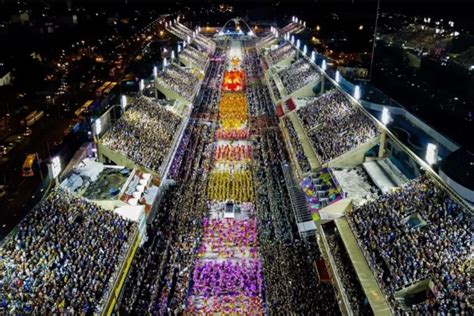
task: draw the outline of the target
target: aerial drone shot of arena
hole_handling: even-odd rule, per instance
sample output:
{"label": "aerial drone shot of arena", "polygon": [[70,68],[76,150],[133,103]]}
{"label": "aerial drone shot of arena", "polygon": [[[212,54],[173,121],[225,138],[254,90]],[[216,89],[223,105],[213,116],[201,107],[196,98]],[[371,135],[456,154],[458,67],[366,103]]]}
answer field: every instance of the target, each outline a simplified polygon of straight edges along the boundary
{"label": "aerial drone shot of arena", "polygon": [[[111,5],[108,1],[45,1],[40,7],[27,0],[0,3],[0,39],[8,49],[0,56],[1,122],[1,168],[0,315],[473,315],[471,289],[474,188],[473,119],[474,45],[473,23],[449,9],[440,16],[401,11],[390,1],[340,1],[333,7],[330,1],[284,2],[250,1],[183,5],[130,0]],[[32,38],[20,47],[10,47],[13,32]],[[27,67],[41,73],[37,82]],[[451,74],[457,83],[445,81]]]}

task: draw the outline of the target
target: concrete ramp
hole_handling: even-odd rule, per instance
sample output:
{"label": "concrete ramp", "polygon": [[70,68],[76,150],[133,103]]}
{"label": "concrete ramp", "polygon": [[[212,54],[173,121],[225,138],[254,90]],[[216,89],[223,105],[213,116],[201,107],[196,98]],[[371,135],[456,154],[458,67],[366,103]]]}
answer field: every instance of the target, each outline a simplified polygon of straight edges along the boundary
{"label": "concrete ramp", "polygon": [[373,274],[371,269],[368,264],[351,229],[347,220],[345,217],[341,217],[335,220],[335,223],[342,239],[361,284],[375,315],[381,315],[385,316],[392,315],[391,310]]}

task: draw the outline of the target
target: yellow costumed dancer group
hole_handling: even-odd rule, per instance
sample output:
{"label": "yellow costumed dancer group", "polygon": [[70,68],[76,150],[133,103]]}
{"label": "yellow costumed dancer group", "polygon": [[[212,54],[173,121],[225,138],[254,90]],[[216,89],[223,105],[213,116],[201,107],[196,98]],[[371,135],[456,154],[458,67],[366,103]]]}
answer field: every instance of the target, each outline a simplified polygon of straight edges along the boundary
{"label": "yellow costumed dancer group", "polygon": [[225,129],[240,129],[247,121],[248,114],[248,110],[246,98],[245,94],[243,93],[223,93],[221,99],[219,106],[219,114],[221,127]]}
{"label": "yellow costumed dancer group", "polygon": [[211,173],[208,186],[208,196],[210,200],[216,200],[221,201],[232,200],[238,202],[254,202],[253,177],[250,171],[244,170],[246,171],[238,171],[231,173],[227,171],[215,171]]}

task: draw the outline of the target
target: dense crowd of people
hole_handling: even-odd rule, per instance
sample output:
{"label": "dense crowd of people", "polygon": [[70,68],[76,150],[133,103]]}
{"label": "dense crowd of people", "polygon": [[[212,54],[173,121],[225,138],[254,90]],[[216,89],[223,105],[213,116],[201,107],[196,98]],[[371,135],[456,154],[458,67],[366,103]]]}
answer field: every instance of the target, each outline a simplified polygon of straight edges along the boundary
{"label": "dense crowd of people", "polygon": [[199,219],[204,217],[207,211],[206,192],[208,171],[210,167],[212,150],[211,143],[213,131],[213,127],[196,121],[191,122],[196,125],[193,129],[192,138],[189,142],[184,154],[183,163],[176,176],[177,186],[170,189],[153,213],[151,222],[147,227],[148,240],[138,251],[125,284],[123,298],[119,304],[121,311],[131,314],[161,314],[184,313],[188,287],[199,241],[202,235],[202,224]]}
{"label": "dense crowd of people", "polygon": [[311,167],[309,161],[304,152],[303,147],[300,141],[299,141],[297,133],[291,121],[288,117],[283,117],[283,121],[287,130],[290,143],[295,155],[302,172],[305,173],[311,171]]}
{"label": "dense crowd of people", "polygon": [[168,110],[148,97],[139,97],[133,104],[128,107],[124,114],[101,139],[101,143],[111,149],[123,155],[136,163],[153,171],[158,172],[171,147],[174,136],[179,128],[181,121],[181,117]]}
{"label": "dense crowd of people", "polygon": [[317,246],[315,238],[310,238],[305,241],[300,241],[296,240],[288,244],[281,244],[277,243],[264,245],[261,245],[261,253],[264,258],[263,267],[265,278],[266,293],[268,305],[269,314],[288,314],[289,312],[299,315],[340,315],[340,313],[334,290],[330,283],[323,283],[318,280],[315,262],[321,258],[321,254]]}
{"label": "dense crowd of people", "polygon": [[225,201],[229,200],[241,202],[254,202],[254,196],[253,179],[249,170],[242,170],[231,173],[227,171],[214,171],[210,174],[208,188],[208,198],[211,200]]}
{"label": "dense crowd of people", "polygon": [[273,104],[268,87],[261,82],[257,81],[247,87],[246,92],[247,101],[249,105],[250,115],[253,117],[272,116],[269,113],[273,114],[274,110],[273,109]]}
{"label": "dense crowd of people", "polygon": [[311,83],[315,83],[320,80],[321,76],[316,68],[308,61],[304,58],[300,58],[289,66],[280,72],[278,74],[286,91],[288,95],[302,88]]}
{"label": "dense crowd of people", "polygon": [[407,183],[396,191],[381,196],[376,199],[352,210],[348,215],[349,222],[374,271],[383,287],[390,297],[391,303],[395,304],[393,295],[395,291],[408,286],[420,280],[429,279],[433,282],[434,288],[424,302],[411,306],[413,313],[422,314],[458,315],[469,314],[468,300],[471,292],[470,284],[471,278],[464,265],[471,255],[472,227],[473,217],[465,208],[450,198],[448,194],[426,175]]}
{"label": "dense crowd of people", "polygon": [[111,211],[107,211],[92,203],[60,189],[56,189],[33,209],[20,223],[16,232],[4,242],[0,248],[0,305],[2,314],[16,315],[81,314],[100,314],[116,279],[120,266],[127,254],[136,230],[136,225]]}
{"label": "dense crowd of people", "polygon": [[204,69],[208,60],[206,53],[201,52],[195,48],[190,45],[189,45],[179,54],[180,58],[183,58],[188,60],[196,67],[200,69]]}
{"label": "dense crowd of people", "polygon": [[263,72],[262,69],[259,64],[260,64],[260,59],[256,50],[255,47],[250,47],[245,50],[245,52],[243,62],[243,66],[246,76],[246,80],[249,82],[253,82],[258,80],[263,76]]}
{"label": "dense crowd of people", "polygon": [[258,41],[257,40],[256,47],[259,49],[263,48],[267,46],[273,41],[277,40],[277,39],[274,33],[270,31],[267,31],[266,33],[262,35]]}
{"label": "dense crowd of people", "polygon": [[334,223],[333,222],[323,226],[329,225],[328,227],[324,227],[325,233],[331,254],[335,262],[337,272],[343,285],[343,289],[347,296],[350,305],[350,309],[354,312],[354,315],[374,315],[356,272],[352,264],[348,253]]}
{"label": "dense crowd of people", "polygon": [[272,91],[276,101],[280,100],[282,99],[282,95],[279,89],[278,88],[276,83],[274,79],[270,77],[269,82],[271,90]]}
{"label": "dense crowd of people", "polygon": [[334,89],[315,99],[314,100],[298,110],[297,114],[303,125],[318,155],[322,162],[326,162],[368,141],[377,135],[377,129],[375,123],[359,109],[351,105],[349,100],[337,90]]}
{"label": "dense crowd of people", "polygon": [[192,101],[194,97],[199,86],[199,79],[197,74],[195,74],[188,69],[173,63],[165,68],[164,71],[160,72],[156,80],[161,85],[168,88],[184,98],[189,101]]}
{"label": "dense crowd of people", "polygon": [[267,57],[270,63],[271,64],[275,65],[284,60],[291,57],[296,51],[293,47],[289,42],[285,42],[279,46],[268,53]]}
{"label": "dense crowd of people", "polygon": [[219,104],[219,113],[220,125],[225,129],[239,129],[247,122],[248,112],[248,107],[245,94],[242,92],[238,93],[222,93]]}
{"label": "dense crowd of people", "polygon": [[300,30],[304,29],[304,27],[302,24],[294,22],[292,22],[288,24],[281,29],[281,34],[292,33],[294,33]]}
{"label": "dense crowd of people", "polygon": [[202,49],[206,50],[208,53],[212,54],[215,52],[216,48],[216,43],[211,39],[205,36],[200,33],[198,33],[196,37],[194,39],[194,43],[195,43]]}

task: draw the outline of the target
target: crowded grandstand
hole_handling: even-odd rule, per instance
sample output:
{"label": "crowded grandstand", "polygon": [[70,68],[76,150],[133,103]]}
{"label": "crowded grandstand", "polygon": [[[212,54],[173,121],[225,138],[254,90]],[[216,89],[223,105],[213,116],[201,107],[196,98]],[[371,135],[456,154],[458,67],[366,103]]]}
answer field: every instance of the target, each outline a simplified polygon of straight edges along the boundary
{"label": "crowded grandstand", "polygon": [[[92,199],[77,196],[75,192],[56,187],[23,219],[18,227],[0,246],[0,311],[6,314],[80,314],[181,315],[212,314],[287,315],[388,315],[392,314],[467,315],[471,312],[469,262],[471,258],[472,216],[464,201],[426,166],[420,171],[417,159],[405,154],[417,167],[415,175],[401,176],[408,164],[393,153],[405,151],[394,137],[385,153],[379,148],[387,145],[379,140],[381,134],[391,136],[352,96],[334,83],[325,89],[320,82],[333,80],[312,60],[301,53],[294,44],[281,38],[284,34],[301,32],[306,24],[294,18],[291,23],[276,31],[263,32],[260,38],[250,32],[217,32],[212,38],[199,33],[199,27],[174,20],[166,21],[166,31],[177,40],[194,41],[180,52],[178,60],[166,66],[149,80],[157,97],[146,97],[140,90],[105,131],[96,133],[99,151],[92,159],[103,160],[122,177],[114,193],[122,195],[133,184],[132,196],[142,189],[137,198],[111,202],[107,195]],[[133,162],[133,169],[160,175],[152,201],[144,201],[146,177],[125,177],[122,164],[112,161],[117,154]],[[111,209],[117,205],[126,208],[149,204],[144,220],[133,221]],[[303,99],[292,100],[293,108],[274,103],[301,90]],[[202,78],[180,60],[184,59],[204,72]],[[259,49],[274,40],[281,41],[275,49]],[[163,100],[172,96],[163,90],[172,90],[176,98],[171,106]],[[283,67],[276,72],[272,67],[279,63]],[[394,184],[387,191],[383,181]],[[177,114],[178,106],[188,109]],[[108,152],[101,154],[102,145]]]}

